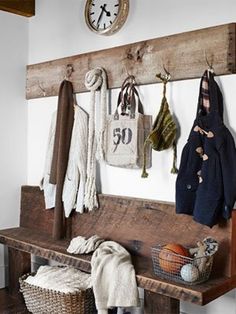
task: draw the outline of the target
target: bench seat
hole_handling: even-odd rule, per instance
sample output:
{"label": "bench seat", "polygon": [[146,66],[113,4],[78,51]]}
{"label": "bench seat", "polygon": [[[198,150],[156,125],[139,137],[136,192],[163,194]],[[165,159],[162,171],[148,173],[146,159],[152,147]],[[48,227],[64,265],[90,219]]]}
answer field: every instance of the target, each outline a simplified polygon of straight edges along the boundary
{"label": "bench seat", "polygon": [[[211,228],[195,223],[189,215],[175,215],[175,205],[172,203],[129,197],[99,194],[98,199],[100,208],[94,211],[81,214],[73,212],[70,218],[66,220],[66,238],[59,241],[52,240],[52,233],[54,217],[54,210],[46,210],[43,193],[37,186],[23,186],[21,192],[20,227],[0,230],[0,243],[8,245],[9,291],[11,295],[19,295],[19,277],[23,274],[29,272],[31,267],[31,254],[48,259],[54,260],[63,264],[74,266],[83,271],[90,272],[91,268],[90,261],[92,255],[70,255],[66,250],[72,238],[79,235],[87,238],[95,234],[105,239],[118,242],[130,252],[135,269],[138,286],[144,289],[144,314],[151,314],[164,313],[166,314],[180,314],[180,300],[200,305],[204,305],[221,296],[236,287],[236,210],[233,211],[231,220],[223,222]],[[212,273],[209,281],[196,285],[186,285],[161,279],[154,274],[151,257],[151,247],[173,242],[189,247],[195,246],[197,242],[209,236],[219,241],[219,249],[214,258]]]}
{"label": "bench seat", "polygon": [[[234,287],[236,278],[234,279],[225,276],[212,278],[205,283],[192,286],[176,283],[166,281],[159,278],[152,272],[152,267],[149,260],[144,258],[133,256],[138,286],[146,290],[181,300],[190,302],[201,305],[206,304],[223,294],[229,291]],[[49,237],[35,230],[21,227],[2,230],[0,230],[0,243],[4,244],[11,248],[38,256],[46,259],[50,259],[64,264],[76,267],[85,272],[90,272],[91,268],[90,262],[91,258],[91,254],[85,255],[75,255],[69,254],[66,250],[69,244],[69,240],[64,240],[56,241]]]}

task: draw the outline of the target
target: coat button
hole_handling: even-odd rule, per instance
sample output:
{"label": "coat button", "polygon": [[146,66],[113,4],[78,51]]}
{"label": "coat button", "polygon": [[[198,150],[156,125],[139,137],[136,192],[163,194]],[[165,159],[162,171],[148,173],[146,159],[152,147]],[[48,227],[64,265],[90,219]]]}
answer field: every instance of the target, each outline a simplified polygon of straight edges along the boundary
{"label": "coat button", "polygon": [[188,190],[190,190],[192,186],[189,184],[186,186]]}

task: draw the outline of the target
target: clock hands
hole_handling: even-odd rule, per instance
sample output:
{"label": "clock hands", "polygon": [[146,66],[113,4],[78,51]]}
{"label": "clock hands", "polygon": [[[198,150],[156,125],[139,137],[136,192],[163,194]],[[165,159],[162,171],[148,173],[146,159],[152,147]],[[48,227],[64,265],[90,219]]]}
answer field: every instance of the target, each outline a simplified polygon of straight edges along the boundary
{"label": "clock hands", "polygon": [[98,18],[97,23],[97,27],[99,27],[99,23],[105,11],[107,17],[111,16],[111,13],[110,12],[106,10],[106,6],[107,4],[102,5],[104,6],[100,6],[101,10],[101,12]]}
{"label": "clock hands", "polygon": [[105,7],[106,7],[106,4],[104,4],[103,9],[106,13],[106,14],[108,17],[112,15],[111,14],[109,11],[107,11]]}
{"label": "clock hands", "polygon": [[99,7],[101,8],[101,12],[97,21],[97,25],[99,28],[99,23],[103,15],[104,11],[104,7],[103,6]]}

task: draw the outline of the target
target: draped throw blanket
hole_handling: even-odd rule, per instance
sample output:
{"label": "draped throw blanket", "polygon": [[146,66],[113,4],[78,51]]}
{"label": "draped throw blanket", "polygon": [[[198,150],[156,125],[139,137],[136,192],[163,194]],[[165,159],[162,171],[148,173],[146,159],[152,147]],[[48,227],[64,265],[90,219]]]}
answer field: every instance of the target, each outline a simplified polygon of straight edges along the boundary
{"label": "draped throw blanket", "polygon": [[[87,169],[87,179],[85,187],[85,198],[84,203],[86,208],[90,211],[98,207],[96,188],[96,155],[99,160],[104,160],[104,138],[106,117],[107,89],[107,79],[105,70],[101,68],[96,68],[86,73],[85,79],[85,85],[87,89],[91,91],[89,111],[89,121],[88,144]],[[98,110],[100,114],[100,121],[99,126],[96,125]],[[100,92],[99,93],[99,104],[96,103],[96,91]]]}
{"label": "draped throw blanket", "polygon": [[67,248],[67,252],[73,254],[87,254],[92,252],[96,250],[103,241],[104,243],[104,239],[101,238],[97,235],[93,235],[87,239],[85,237],[79,236],[76,237],[71,240],[70,243],[69,247]]}
{"label": "draped throw blanket", "polygon": [[130,254],[118,243],[111,241],[105,241],[99,246],[93,254],[91,261],[91,273],[93,289],[95,297],[95,301],[98,312],[98,314],[107,314],[110,307],[135,307],[139,306],[139,297],[134,268],[132,264]]}
{"label": "draped throw blanket", "polygon": [[53,152],[49,182],[52,184],[56,184],[56,194],[54,215],[53,234],[53,239],[59,239],[63,237],[65,232],[64,227],[64,221],[62,195],[65,176],[67,168],[69,153],[72,132],[74,119],[74,106],[73,87],[71,81],[64,80],[61,84],[59,90],[58,103],[56,127]]}

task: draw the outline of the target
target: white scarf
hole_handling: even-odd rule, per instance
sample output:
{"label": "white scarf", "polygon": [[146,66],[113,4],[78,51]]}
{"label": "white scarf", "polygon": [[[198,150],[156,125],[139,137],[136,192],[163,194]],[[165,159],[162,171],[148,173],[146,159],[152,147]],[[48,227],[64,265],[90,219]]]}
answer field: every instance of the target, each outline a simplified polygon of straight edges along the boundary
{"label": "white scarf", "polygon": [[[89,116],[89,124],[88,145],[87,168],[87,179],[85,187],[85,196],[84,203],[86,208],[90,211],[98,207],[97,197],[96,192],[96,154],[98,159],[99,160],[104,160],[104,149],[106,116],[107,104],[107,78],[105,70],[102,68],[96,68],[86,73],[85,80],[85,85],[87,89],[91,91],[90,101]],[[100,99],[100,108],[96,104],[96,108],[100,111],[100,122],[99,129],[96,135],[95,130],[95,122],[96,118],[95,101],[95,92],[99,89]]]}

